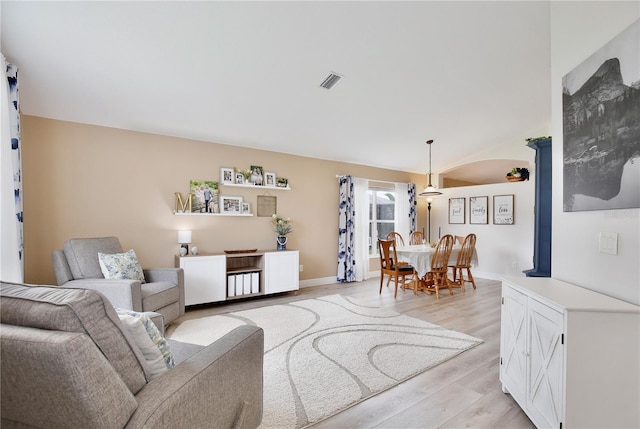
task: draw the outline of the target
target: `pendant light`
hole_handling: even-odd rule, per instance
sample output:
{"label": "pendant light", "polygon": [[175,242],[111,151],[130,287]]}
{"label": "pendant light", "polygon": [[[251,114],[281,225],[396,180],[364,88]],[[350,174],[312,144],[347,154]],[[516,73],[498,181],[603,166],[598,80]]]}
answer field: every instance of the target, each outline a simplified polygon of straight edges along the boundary
{"label": "pendant light", "polygon": [[431,145],[433,142],[433,140],[429,140],[425,143],[429,146],[429,164],[428,183],[427,187],[418,195],[420,196],[427,197],[438,196],[443,194],[437,188],[432,185],[431,178]]}

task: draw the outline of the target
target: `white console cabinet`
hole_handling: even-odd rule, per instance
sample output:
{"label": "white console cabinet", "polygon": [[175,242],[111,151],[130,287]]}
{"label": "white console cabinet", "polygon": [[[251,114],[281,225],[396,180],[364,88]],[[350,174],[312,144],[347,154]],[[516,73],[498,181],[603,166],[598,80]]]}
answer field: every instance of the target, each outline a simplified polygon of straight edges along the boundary
{"label": "white console cabinet", "polygon": [[505,277],[502,282],[501,340],[500,349],[500,378],[505,394],[509,392],[538,428],[640,428],[640,307],[555,279],[531,277]]}
{"label": "white console cabinet", "polygon": [[261,251],[240,253],[206,254],[191,256],[175,256],[175,266],[184,269],[185,295],[185,305],[191,305],[202,304],[290,291],[299,289],[299,252],[294,249],[284,251]]}
{"label": "white console cabinet", "polygon": [[269,294],[299,289],[299,251],[278,251],[265,253],[265,275],[264,290],[265,294]]}

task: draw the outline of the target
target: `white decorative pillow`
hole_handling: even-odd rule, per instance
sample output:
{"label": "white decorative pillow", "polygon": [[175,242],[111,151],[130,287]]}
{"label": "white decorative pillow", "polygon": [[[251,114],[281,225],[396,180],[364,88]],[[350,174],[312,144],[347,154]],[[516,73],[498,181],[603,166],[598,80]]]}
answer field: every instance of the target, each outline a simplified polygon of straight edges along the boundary
{"label": "white decorative pillow", "polygon": [[99,252],[98,254],[99,264],[105,279],[125,279],[138,280],[142,283],[145,283],[144,273],[133,249],[132,249],[124,253],[108,254]]}
{"label": "white decorative pillow", "polygon": [[149,336],[141,320],[133,316],[126,314],[119,314],[119,318],[124,325],[127,331],[132,337],[135,343],[141,351],[145,358],[151,380],[155,378],[168,370],[162,354],[158,348],[153,342]]}
{"label": "white decorative pillow", "polygon": [[167,369],[174,368],[175,364],[169,344],[160,331],[150,318],[146,314],[119,308],[115,309],[120,318],[124,315],[130,316],[140,320],[149,338],[162,355],[163,361]]}

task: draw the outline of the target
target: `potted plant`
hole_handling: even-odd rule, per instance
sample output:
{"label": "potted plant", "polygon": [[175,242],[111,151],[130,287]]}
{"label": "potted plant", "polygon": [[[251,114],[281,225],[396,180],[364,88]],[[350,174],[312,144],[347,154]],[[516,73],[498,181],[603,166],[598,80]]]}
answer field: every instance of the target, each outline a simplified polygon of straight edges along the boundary
{"label": "potted plant", "polygon": [[277,242],[277,250],[286,250],[287,239],[286,235],[292,232],[292,220],[289,218],[284,218],[276,214],[272,214],[272,223],[274,226],[274,231],[278,233]]}
{"label": "potted plant", "polygon": [[514,167],[511,171],[507,173],[506,177],[508,181],[520,181],[529,180],[529,170],[526,168],[522,168]]}

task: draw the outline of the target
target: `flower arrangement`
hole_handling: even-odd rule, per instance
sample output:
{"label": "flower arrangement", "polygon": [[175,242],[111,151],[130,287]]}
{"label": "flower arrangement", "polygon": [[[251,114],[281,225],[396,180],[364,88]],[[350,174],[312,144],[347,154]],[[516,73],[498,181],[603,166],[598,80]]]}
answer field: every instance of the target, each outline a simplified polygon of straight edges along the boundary
{"label": "flower arrangement", "polygon": [[274,226],[274,231],[278,233],[279,236],[284,236],[292,231],[292,220],[289,218],[284,218],[276,214],[272,214],[272,222]]}

